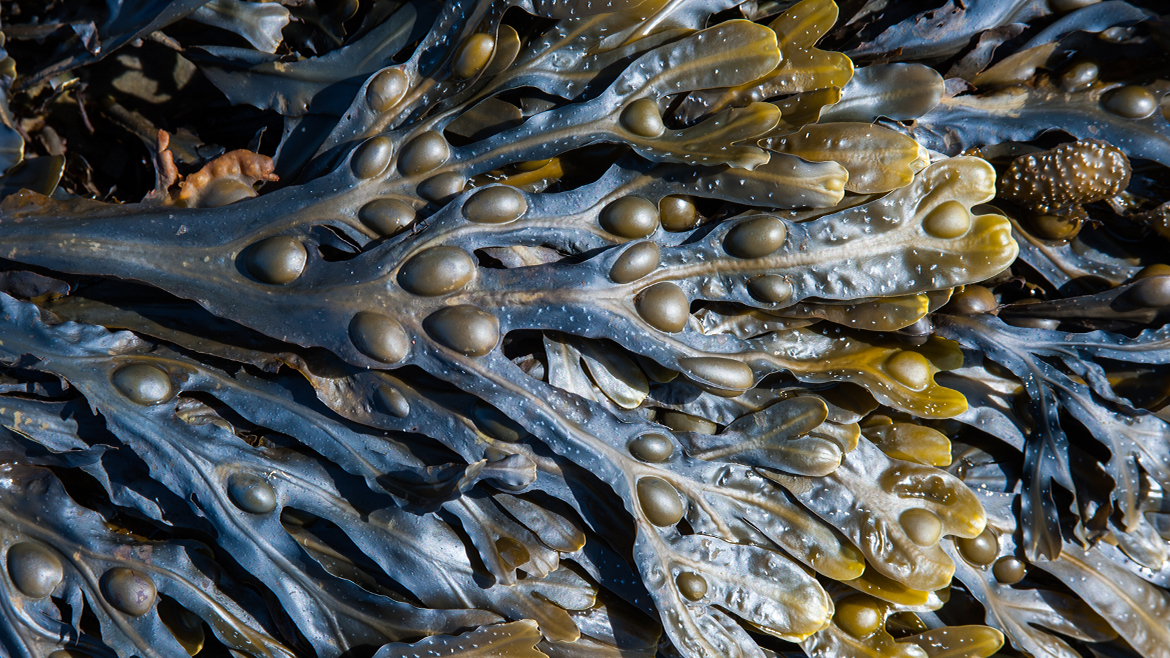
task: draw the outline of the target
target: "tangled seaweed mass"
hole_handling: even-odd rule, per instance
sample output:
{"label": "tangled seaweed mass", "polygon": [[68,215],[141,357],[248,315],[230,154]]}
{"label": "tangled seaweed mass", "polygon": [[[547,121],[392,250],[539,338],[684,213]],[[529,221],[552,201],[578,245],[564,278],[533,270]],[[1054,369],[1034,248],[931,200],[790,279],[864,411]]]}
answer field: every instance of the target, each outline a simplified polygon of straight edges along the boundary
{"label": "tangled seaweed mass", "polygon": [[0,87],[0,639],[5,657],[472,658],[771,658],[779,656],[933,658],[1170,656],[1170,166],[1170,28],[1163,3],[1078,0],[855,1],[809,0],[279,0],[110,0],[106,2],[4,2]]}

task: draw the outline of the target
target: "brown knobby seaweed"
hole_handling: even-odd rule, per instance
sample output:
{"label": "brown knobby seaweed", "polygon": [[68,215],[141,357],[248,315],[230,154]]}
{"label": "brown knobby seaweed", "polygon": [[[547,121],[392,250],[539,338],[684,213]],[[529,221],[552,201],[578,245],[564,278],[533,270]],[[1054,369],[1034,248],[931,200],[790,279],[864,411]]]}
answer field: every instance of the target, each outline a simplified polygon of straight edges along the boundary
{"label": "brown knobby seaweed", "polygon": [[[1125,156],[1166,161],[1160,81],[1100,79],[1085,60],[1061,61],[1112,20],[1139,21],[1116,56],[1153,64],[1141,11],[1026,7],[1005,0],[940,9],[938,30],[920,32],[933,13],[898,21],[870,5],[843,22],[831,0],[762,5],[713,0],[590,3],[571,0],[502,0],[273,6],[218,0],[208,3],[114,3],[101,27],[63,7],[46,20],[78,36],[51,57],[21,44],[51,28],[3,18],[25,78],[1,66],[4,125],[20,138],[19,163],[31,129],[47,150],[1,176],[0,421],[1,640],[19,656],[380,656],[736,656],[989,656],[1006,643],[1034,655],[1073,656],[1069,637],[1102,654],[1165,652],[1169,622],[1165,385],[1167,284],[1154,251],[1109,241],[1159,211],[1159,171]],[[140,110],[135,130],[151,134],[155,187],[138,205],[101,193],[75,158],[61,175],[60,153],[78,145],[42,93],[86,107],[79,79]],[[199,79],[246,124],[258,109],[279,122],[238,137],[202,117],[134,104],[157,75],[133,56],[108,58],[122,44],[127,54],[157,46]],[[951,53],[977,89],[930,68]],[[1055,127],[1086,141],[1020,145]],[[138,83],[99,87],[100,71],[126,69]],[[1025,32],[1031,40],[1017,55],[994,48]],[[180,124],[185,120],[231,147],[206,144]],[[1059,232],[1046,218],[1076,217],[1075,231]],[[851,41],[862,68],[832,48]]]}
{"label": "brown knobby seaweed", "polygon": [[1110,198],[1123,192],[1129,184],[1131,173],[1130,164],[1124,153],[1110,144],[1096,140],[1085,140],[1060,145],[1047,151],[1023,155],[1013,160],[1000,179],[998,191],[1000,197],[1023,206],[1027,210],[1038,215],[1084,216],[1082,205]]}

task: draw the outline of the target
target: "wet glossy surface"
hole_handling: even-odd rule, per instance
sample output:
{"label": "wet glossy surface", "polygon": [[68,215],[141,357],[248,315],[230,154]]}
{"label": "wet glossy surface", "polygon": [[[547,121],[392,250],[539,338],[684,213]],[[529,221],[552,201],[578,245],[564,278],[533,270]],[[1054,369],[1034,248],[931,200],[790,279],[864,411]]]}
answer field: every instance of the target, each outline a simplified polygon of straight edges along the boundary
{"label": "wet glossy surface", "polygon": [[431,171],[445,162],[450,154],[449,145],[440,133],[433,131],[427,131],[419,135],[407,143],[402,149],[398,158],[398,168],[404,175],[415,175]]}
{"label": "wet glossy surface", "polygon": [[1025,564],[1017,558],[1010,556],[1005,556],[996,561],[993,567],[993,573],[996,580],[1005,585],[1013,585],[1019,583],[1026,576],[1027,568]]}
{"label": "wet glossy surface", "polygon": [[911,508],[900,515],[899,522],[909,538],[916,544],[920,546],[930,546],[938,542],[943,528],[942,523],[938,515],[928,510],[917,508]]}
{"label": "wet glossy surface", "polygon": [[894,355],[886,362],[884,369],[897,381],[914,390],[921,390],[929,384],[930,378],[930,366],[927,358],[917,353],[903,351]]}
{"label": "wet glossy surface", "polygon": [[689,572],[682,572],[676,578],[676,585],[684,597],[693,601],[697,601],[702,599],[706,595],[708,588],[706,581],[701,575]]}
{"label": "wet glossy surface", "polygon": [[376,396],[382,409],[391,414],[400,418],[404,418],[408,416],[410,412],[410,408],[409,403],[403,394],[397,389],[389,385],[382,385],[377,390]]}
{"label": "wet glossy surface", "polygon": [[156,600],[157,590],[152,580],[147,574],[124,567],[115,567],[106,572],[101,579],[101,587],[106,600],[115,608],[132,617],[142,617],[152,609]]}
{"label": "wet glossy surface", "polygon": [[247,249],[244,257],[246,269],[251,276],[266,284],[281,285],[293,282],[301,275],[307,263],[308,257],[305,247],[301,241],[288,236],[275,236],[259,241]]}
{"label": "wet glossy surface", "polygon": [[666,481],[655,477],[646,477],[637,482],[637,493],[640,506],[647,519],[653,524],[660,527],[672,526],[682,518],[685,510],[677,490]]}
{"label": "wet glossy surface", "polygon": [[475,307],[463,305],[447,307],[435,312],[426,318],[424,325],[429,335],[446,347],[468,356],[484,356],[494,348],[499,339],[499,321],[493,316]]}
{"label": "wet glossy surface", "polygon": [[145,405],[154,405],[165,401],[170,398],[173,392],[173,384],[167,372],[152,364],[137,363],[124,366],[118,369],[112,376],[112,383],[118,391],[136,404]]}
{"label": "wet glossy surface", "polygon": [[271,485],[264,480],[253,475],[241,474],[234,474],[228,478],[228,492],[236,506],[245,511],[254,514],[265,514],[274,510],[276,505],[276,495]]}
{"label": "wet glossy surface", "polygon": [[975,538],[956,538],[956,543],[962,556],[970,562],[977,565],[990,565],[998,555],[998,541],[994,532],[989,528]]}
{"label": "wet glossy surface", "polygon": [[460,48],[452,65],[452,71],[457,78],[471,78],[481,71],[490,61],[495,46],[495,42],[492,36],[484,33],[478,33],[470,36]]}
{"label": "wet glossy surface", "polygon": [[927,215],[923,221],[923,228],[930,236],[946,239],[957,238],[967,233],[971,225],[971,215],[963,205],[954,201],[949,201],[941,204]]}
{"label": "wet glossy surface", "polygon": [[522,427],[495,408],[483,404],[479,404],[473,409],[472,416],[477,427],[490,437],[494,439],[510,443],[518,442],[528,436],[528,432]]}
{"label": "wet glossy surface", "polygon": [[1135,303],[1150,308],[1159,308],[1170,306],[1170,275],[1160,275],[1143,278],[1131,291],[1130,298]]}
{"label": "wet glossy surface", "polygon": [[866,637],[883,626],[883,615],[873,600],[867,597],[854,595],[843,599],[837,603],[833,619],[835,625],[856,638]]}
{"label": "wet glossy surface", "polygon": [[1103,106],[1109,111],[1120,116],[1131,119],[1145,118],[1153,113],[1157,107],[1157,98],[1145,88],[1137,86],[1121,86],[1108,95]]}
{"label": "wet glossy surface", "polygon": [[513,188],[500,186],[484,189],[474,194],[463,207],[463,215],[471,222],[495,224],[511,222],[522,216],[527,209],[527,203],[523,195]]}
{"label": "wet glossy surface", "polygon": [[467,181],[463,175],[451,171],[428,179],[419,185],[417,189],[419,196],[429,201],[440,203],[445,203],[462,191]]}
{"label": "wet glossy surface", "polygon": [[623,127],[638,136],[651,138],[660,136],[666,130],[656,102],[650,99],[639,99],[631,103],[622,111],[621,120]]}
{"label": "wet glossy surface", "polygon": [[441,246],[425,250],[409,259],[400,271],[398,277],[399,284],[406,290],[417,295],[432,296],[443,295],[462,288],[474,278],[476,270],[475,260],[465,251],[456,247]]}
{"label": "wet glossy surface", "polygon": [[607,231],[620,237],[632,239],[646,237],[656,230],[659,222],[658,211],[653,203],[642,197],[631,196],[619,199],[610,203],[601,211],[600,218],[601,226]]}
{"label": "wet glossy surface", "polygon": [[62,581],[64,574],[62,562],[53,552],[43,546],[23,541],[8,548],[5,558],[8,574],[16,588],[20,593],[33,599],[41,599],[50,595]]}
{"label": "wet glossy surface", "polygon": [[372,110],[378,112],[386,112],[398,103],[405,94],[408,88],[408,82],[406,76],[400,69],[395,68],[383,71],[375,76],[367,86],[367,102]]}
{"label": "wet glossy surface", "polygon": [[642,461],[654,463],[665,461],[670,458],[674,450],[673,443],[666,435],[654,433],[643,435],[633,440],[629,445],[629,452],[636,458]]}
{"label": "wet glossy surface", "polygon": [[242,181],[232,180],[224,180],[213,183],[200,197],[200,206],[212,208],[224,206],[257,196],[256,189]]}
{"label": "wet glossy surface", "polygon": [[747,287],[749,294],[758,301],[769,303],[781,303],[786,301],[791,297],[793,290],[792,285],[780,275],[763,275],[748,282]]}
{"label": "wet glossy surface", "polygon": [[945,308],[946,312],[964,315],[977,315],[991,312],[998,308],[999,304],[992,292],[984,286],[970,285],[965,287],[963,291],[955,293]]}
{"label": "wet glossy surface", "polygon": [[660,223],[666,231],[678,232],[690,230],[698,224],[700,217],[693,201],[689,197],[677,195],[671,195],[662,198],[659,202]]}
{"label": "wet glossy surface", "polygon": [[1158,655],[1166,643],[1164,501],[1170,432],[1166,389],[1170,151],[1165,55],[1149,2],[837,3],[827,0],[739,5],[538,0],[510,7],[478,0],[391,3],[198,4],[144,0],[74,39],[45,31],[97,21],[84,6],[23,4],[5,14],[0,67],[0,203],[0,552],[12,605],[0,609],[19,656],[69,648],[92,655],[422,656],[467,655],[721,658],[800,650],[816,658],[1041,655],[1070,641],[1080,653]]}
{"label": "wet glossy surface", "polygon": [[359,217],[362,223],[380,236],[389,237],[397,234],[409,227],[415,220],[416,214],[414,208],[404,202],[396,199],[377,199],[366,204],[359,210]]}
{"label": "wet glossy surface", "polygon": [[712,385],[718,388],[734,390],[746,390],[753,385],[755,378],[750,366],[738,360],[719,357],[693,357],[679,360],[679,366],[692,378],[702,383]]}
{"label": "wet glossy surface", "polygon": [[353,160],[353,169],[356,176],[361,179],[368,179],[382,174],[386,169],[392,157],[394,145],[388,136],[377,136],[362,145],[355,153]]}
{"label": "wet glossy surface", "polygon": [[770,217],[760,217],[745,221],[735,225],[728,234],[725,240],[725,247],[730,254],[742,258],[760,258],[771,254],[783,244],[787,235],[787,228],[781,220]]}
{"label": "wet glossy surface", "polygon": [[657,268],[660,260],[660,248],[653,242],[641,242],[633,245],[626,249],[614,263],[610,270],[609,278],[616,283],[629,283],[637,280],[647,275]]}
{"label": "wet glossy surface", "polygon": [[349,333],[355,347],[366,356],[384,363],[396,363],[406,358],[410,351],[409,338],[401,324],[392,318],[380,313],[364,311],[355,314],[349,325]]}
{"label": "wet glossy surface", "polygon": [[689,315],[689,301],[686,295],[676,284],[666,282],[653,285],[640,293],[636,302],[637,311],[644,320],[655,328],[665,332],[679,332],[685,328]]}

